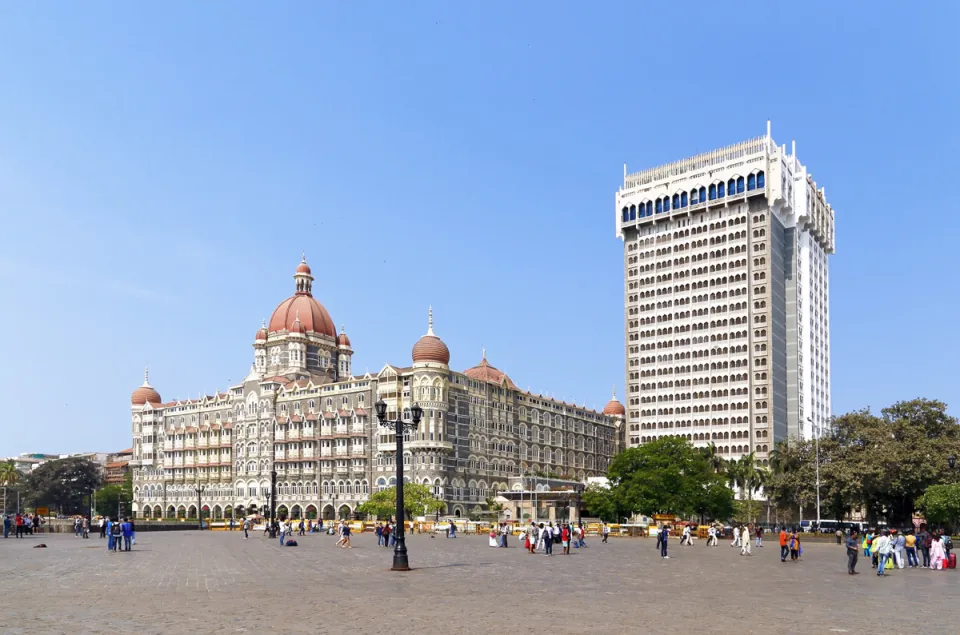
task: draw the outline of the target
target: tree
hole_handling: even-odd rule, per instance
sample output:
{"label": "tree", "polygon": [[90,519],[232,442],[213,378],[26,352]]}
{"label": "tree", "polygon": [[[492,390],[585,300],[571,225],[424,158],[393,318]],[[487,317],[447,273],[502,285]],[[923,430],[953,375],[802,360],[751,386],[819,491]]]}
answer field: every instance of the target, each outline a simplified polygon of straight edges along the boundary
{"label": "tree", "polygon": [[[614,458],[608,471],[613,497],[619,509],[627,513],[656,513],[675,514],[688,517],[710,507],[717,507],[719,492],[714,486],[723,484],[724,477],[716,472],[707,452],[695,448],[687,441],[674,437],[663,437],[650,443],[626,450]],[[709,498],[712,505],[706,505]]]}
{"label": "tree", "polygon": [[957,522],[960,518],[960,484],[952,484],[950,485],[935,485],[928,488],[920,501],[920,506],[926,519],[932,523],[955,527]]}
{"label": "tree", "polygon": [[[737,460],[728,462],[726,466],[727,479],[731,486],[740,490],[749,503],[753,503],[753,495],[763,487],[767,480],[767,470],[758,464],[753,451]],[[758,508],[748,504],[744,509],[753,510]],[[756,516],[748,519],[748,523],[756,521]]]}
{"label": "tree", "polygon": [[107,485],[96,491],[94,496],[96,509],[97,514],[105,516],[114,516],[118,514],[119,504],[122,500],[126,505],[126,510],[130,509],[129,505],[132,500],[132,476],[129,472],[125,477],[122,484],[115,484]]}
{"label": "tree", "polygon": [[[405,519],[430,515],[440,511],[444,508],[444,503],[434,497],[431,489],[423,485],[411,483],[405,483],[403,487]],[[396,488],[392,487],[372,494],[369,499],[357,508],[358,513],[384,518],[389,518],[396,515]]]}
{"label": "tree", "polygon": [[15,463],[13,459],[8,459],[8,460],[0,462],[0,486],[13,486],[18,484],[21,480],[23,475],[17,470]]}
{"label": "tree", "polygon": [[86,497],[96,489],[100,482],[100,467],[85,458],[71,458],[49,461],[41,464],[23,480],[25,502],[34,506],[52,506],[61,514],[72,514],[86,511]]}
{"label": "tree", "polygon": [[615,498],[611,489],[594,484],[586,488],[581,495],[581,503],[588,513],[581,515],[586,515],[598,517],[607,522],[618,522],[619,520]]}

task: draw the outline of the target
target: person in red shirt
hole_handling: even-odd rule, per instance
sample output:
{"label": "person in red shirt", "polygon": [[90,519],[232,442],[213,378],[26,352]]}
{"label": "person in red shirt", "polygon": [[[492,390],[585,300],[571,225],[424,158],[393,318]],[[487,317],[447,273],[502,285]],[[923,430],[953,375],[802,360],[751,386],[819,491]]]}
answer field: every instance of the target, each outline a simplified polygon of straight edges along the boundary
{"label": "person in red shirt", "polygon": [[789,555],[788,540],[788,535],[784,526],[780,531],[779,538],[781,554],[781,561],[785,562],[788,555]]}
{"label": "person in red shirt", "polygon": [[562,529],[561,535],[562,545],[562,553],[568,555],[569,555],[570,551],[570,526],[567,524],[565,524]]}
{"label": "person in red shirt", "polygon": [[24,524],[23,517],[18,513],[15,519],[16,524],[16,528],[15,537],[18,538],[22,538],[24,529]]}

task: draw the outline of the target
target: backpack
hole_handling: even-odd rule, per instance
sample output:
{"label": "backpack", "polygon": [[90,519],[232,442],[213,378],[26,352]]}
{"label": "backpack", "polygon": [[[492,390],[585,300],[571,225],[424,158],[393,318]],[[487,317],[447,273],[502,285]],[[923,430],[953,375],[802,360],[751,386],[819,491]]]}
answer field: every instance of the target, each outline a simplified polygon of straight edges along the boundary
{"label": "backpack", "polygon": [[945,535],[943,540],[944,544],[944,548],[947,550],[951,550],[953,549],[953,545],[952,538],[950,535]]}
{"label": "backpack", "polygon": [[294,540],[290,540],[285,543],[285,546],[290,547],[294,547],[298,546],[298,543]]}
{"label": "backpack", "polygon": [[122,532],[121,526],[117,523],[113,523],[111,530],[111,535],[116,536],[120,536]]}

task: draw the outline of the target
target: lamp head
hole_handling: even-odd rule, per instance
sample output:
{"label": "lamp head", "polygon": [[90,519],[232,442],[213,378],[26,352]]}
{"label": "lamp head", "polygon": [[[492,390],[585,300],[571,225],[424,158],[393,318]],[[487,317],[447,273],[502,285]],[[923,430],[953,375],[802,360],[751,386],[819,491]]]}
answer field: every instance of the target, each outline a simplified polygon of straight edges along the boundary
{"label": "lamp head", "polygon": [[385,421],[387,409],[387,404],[381,399],[377,399],[379,400],[375,403],[375,407],[376,415],[378,420],[381,424]]}
{"label": "lamp head", "polygon": [[411,409],[412,420],[415,425],[419,423],[422,417],[423,413],[423,409],[416,403],[414,403]]}

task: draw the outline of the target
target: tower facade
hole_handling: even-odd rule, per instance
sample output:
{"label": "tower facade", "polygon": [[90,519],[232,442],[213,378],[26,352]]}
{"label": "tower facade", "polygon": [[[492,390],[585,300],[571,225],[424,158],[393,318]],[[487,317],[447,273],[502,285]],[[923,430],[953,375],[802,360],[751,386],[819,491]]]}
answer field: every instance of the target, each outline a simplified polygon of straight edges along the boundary
{"label": "tower facade", "polygon": [[828,256],[834,252],[834,211],[794,152],[775,145],[768,126],[767,135],[659,167],[624,176],[624,183],[615,196],[616,231],[624,246],[624,277],[627,404],[625,446],[633,447],[665,435],[680,436],[699,446],[715,445],[722,456],[734,459],[751,452],[764,464],[777,441],[824,432],[830,417]]}

